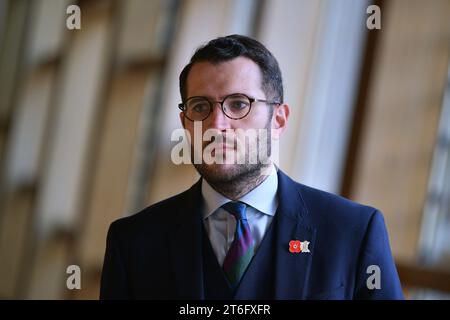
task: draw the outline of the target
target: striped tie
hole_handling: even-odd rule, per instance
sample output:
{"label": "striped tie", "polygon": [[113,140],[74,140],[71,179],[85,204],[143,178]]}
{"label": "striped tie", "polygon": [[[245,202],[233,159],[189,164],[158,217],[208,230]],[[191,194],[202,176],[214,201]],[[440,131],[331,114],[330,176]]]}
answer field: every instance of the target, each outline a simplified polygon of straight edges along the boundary
{"label": "striped tie", "polygon": [[233,288],[236,288],[240,280],[252,258],[254,251],[253,239],[251,233],[250,226],[249,226],[245,212],[247,205],[241,202],[229,202],[222,206],[223,208],[234,216],[236,220],[236,229],[233,242],[225,258],[223,265],[223,269],[229,281]]}

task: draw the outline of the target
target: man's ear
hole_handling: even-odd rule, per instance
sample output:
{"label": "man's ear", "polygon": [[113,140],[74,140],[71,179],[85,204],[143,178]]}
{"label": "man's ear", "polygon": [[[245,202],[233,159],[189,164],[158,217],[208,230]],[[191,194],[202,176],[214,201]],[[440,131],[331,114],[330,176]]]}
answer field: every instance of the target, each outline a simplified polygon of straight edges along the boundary
{"label": "man's ear", "polygon": [[289,107],[287,104],[281,104],[277,106],[276,106],[274,110],[272,125],[272,137],[278,140],[281,134],[286,128],[290,112]]}
{"label": "man's ear", "polygon": [[185,129],[185,117],[183,112],[180,112],[179,117],[180,115],[180,120],[183,128]]}

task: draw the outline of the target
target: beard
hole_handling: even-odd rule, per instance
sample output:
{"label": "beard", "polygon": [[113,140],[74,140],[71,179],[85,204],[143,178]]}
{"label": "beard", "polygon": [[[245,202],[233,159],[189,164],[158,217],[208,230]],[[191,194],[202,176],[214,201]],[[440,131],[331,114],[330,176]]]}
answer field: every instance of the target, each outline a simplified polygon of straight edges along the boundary
{"label": "beard", "polygon": [[[259,178],[271,166],[271,161],[267,161],[271,155],[271,128],[270,122],[271,116],[264,129],[268,133],[262,138],[258,133],[255,139],[245,139],[240,150],[238,142],[238,148],[232,150],[226,149],[225,157],[228,152],[234,152],[235,156],[244,147],[244,159],[243,163],[236,163],[236,160],[231,163],[216,163],[216,162],[209,164],[204,161],[200,163],[195,163],[193,157],[193,149],[191,152],[192,163],[201,176],[210,184],[214,186],[220,186],[228,188],[237,188],[243,183],[247,181],[253,181]],[[213,141],[208,141],[204,142],[202,151],[210,144],[214,143],[214,138]],[[262,156],[259,148],[263,148]],[[224,136],[223,141],[226,141]]]}
{"label": "beard", "polygon": [[212,185],[234,184],[240,181],[244,181],[252,179],[259,177],[262,173],[263,169],[267,167],[267,164],[260,163],[252,164],[207,164],[203,163],[201,164],[195,164],[194,166],[201,176]]}

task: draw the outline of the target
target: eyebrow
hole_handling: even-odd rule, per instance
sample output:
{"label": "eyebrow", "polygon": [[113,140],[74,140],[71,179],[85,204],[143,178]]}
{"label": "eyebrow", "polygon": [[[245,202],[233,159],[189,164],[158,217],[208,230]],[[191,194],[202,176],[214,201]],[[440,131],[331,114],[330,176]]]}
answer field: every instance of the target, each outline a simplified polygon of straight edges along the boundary
{"label": "eyebrow", "polygon": [[[217,100],[221,101],[226,97],[231,96],[229,95],[239,94],[243,94],[249,97],[253,97],[253,95],[243,92],[231,92],[233,93],[226,94],[218,97],[219,99]],[[215,100],[212,96],[206,95],[194,95],[186,98],[189,99],[195,97],[203,97],[208,99],[209,100]]]}

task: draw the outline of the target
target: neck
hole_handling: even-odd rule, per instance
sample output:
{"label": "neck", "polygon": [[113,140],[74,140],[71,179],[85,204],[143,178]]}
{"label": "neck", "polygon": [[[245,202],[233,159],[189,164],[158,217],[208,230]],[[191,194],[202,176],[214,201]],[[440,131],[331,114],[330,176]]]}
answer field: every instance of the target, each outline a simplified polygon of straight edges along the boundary
{"label": "neck", "polygon": [[268,177],[269,171],[267,170],[271,167],[263,167],[253,171],[247,172],[237,177],[231,181],[223,182],[217,182],[212,183],[208,181],[210,183],[211,187],[224,196],[234,201],[239,199],[246,194],[261,184]]}

